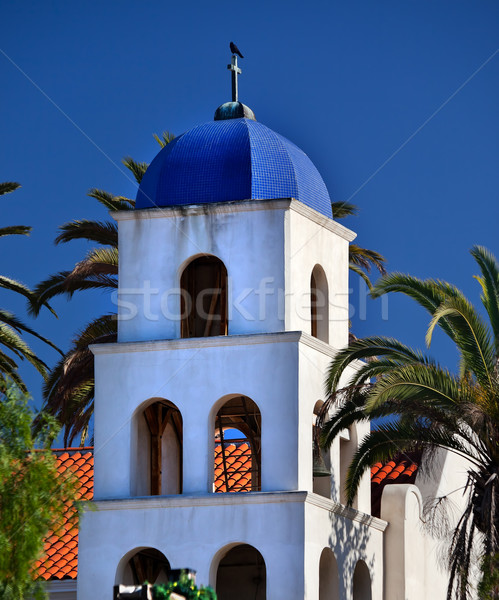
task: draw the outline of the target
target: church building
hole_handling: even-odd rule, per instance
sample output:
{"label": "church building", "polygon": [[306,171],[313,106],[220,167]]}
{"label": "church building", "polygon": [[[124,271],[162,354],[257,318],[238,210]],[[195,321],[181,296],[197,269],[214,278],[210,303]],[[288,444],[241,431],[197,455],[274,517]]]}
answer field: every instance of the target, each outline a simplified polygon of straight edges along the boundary
{"label": "church building", "polygon": [[[78,544],[77,600],[111,600],[114,585],[165,582],[171,569],[188,568],[197,571],[197,583],[214,587],[220,600],[386,600],[445,599],[447,576],[437,563],[437,543],[421,530],[423,498],[454,485],[451,458],[442,455],[442,477],[420,483],[404,465],[407,483],[386,486],[373,516],[370,477],[366,473],[353,508],[346,508],[342,491],[348,465],[369,425],[359,425],[345,432],[326,455],[316,444],[315,420],[324,398],[324,378],[332,356],[349,342],[349,244],[356,235],[333,219],[330,196],[319,173],[303,150],[256,120],[252,110],[237,100],[237,59],[232,56],[233,100],[217,108],[214,120],[194,127],[162,148],[142,179],[134,210],[113,213],[119,228],[118,343],[95,345],[95,394],[94,507],[82,516]],[[378,466],[380,480],[385,468]]]}

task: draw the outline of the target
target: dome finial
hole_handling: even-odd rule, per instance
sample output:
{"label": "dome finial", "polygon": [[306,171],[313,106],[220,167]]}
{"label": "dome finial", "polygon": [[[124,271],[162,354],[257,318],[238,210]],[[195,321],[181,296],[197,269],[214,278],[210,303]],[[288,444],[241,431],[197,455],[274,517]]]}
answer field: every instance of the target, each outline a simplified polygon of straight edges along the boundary
{"label": "dome finial", "polygon": [[234,43],[230,41],[230,49],[232,53],[231,64],[226,67],[231,70],[232,90],[232,102],[238,102],[238,75],[242,73],[241,69],[238,67],[237,58],[238,54],[242,58],[244,58],[242,54]]}
{"label": "dome finial", "polygon": [[231,62],[227,67],[231,71],[232,91],[232,101],[224,103],[216,110],[214,120],[224,120],[242,118],[247,118],[252,120],[256,120],[254,113],[250,108],[241,103],[238,99],[238,77],[242,72],[237,63],[237,57],[243,58],[242,54],[236,45],[232,42],[230,42],[230,49],[232,53]]}

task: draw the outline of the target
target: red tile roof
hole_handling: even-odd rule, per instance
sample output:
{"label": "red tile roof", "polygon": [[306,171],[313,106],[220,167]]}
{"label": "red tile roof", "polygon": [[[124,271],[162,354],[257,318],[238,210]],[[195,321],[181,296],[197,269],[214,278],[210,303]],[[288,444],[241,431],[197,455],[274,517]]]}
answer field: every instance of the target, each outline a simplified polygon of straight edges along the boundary
{"label": "red tile roof", "polygon": [[416,479],[417,471],[422,455],[418,452],[410,452],[408,453],[400,454],[393,459],[384,464],[380,462],[376,463],[371,469],[371,510],[372,516],[380,517],[381,499],[382,493],[385,486],[394,483],[401,484],[410,483],[414,484]]}
{"label": "red tile roof", "polygon": [[[36,565],[39,576],[46,580],[76,579],[77,573],[78,529],[73,520],[75,509],[72,504],[68,504],[63,524],[57,531],[50,532],[45,541],[44,550],[45,555]],[[79,485],[76,496],[76,500],[91,500],[93,496],[93,448],[70,448],[59,450],[54,450],[57,460],[59,473],[70,470],[76,475]]]}
{"label": "red tile roof", "polygon": [[247,442],[237,442],[231,443],[225,442],[227,481],[224,475],[224,471],[223,460],[220,443],[215,446],[215,478],[214,486],[215,492],[246,492],[251,491],[252,483],[252,463],[251,448]]}
{"label": "red tile roof", "polygon": [[[64,522],[58,531],[50,533],[46,539],[44,549],[45,555],[37,564],[39,576],[44,579],[75,579],[77,575],[78,529],[70,521],[75,509],[69,504]],[[377,463],[372,467],[371,474],[372,515],[379,517],[382,491],[385,485],[393,483],[414,483],[420,457],[418,453],[409,453],[396,457],[385,464]],[[93,499],[93,448],[71,448],[53,451],[57,455],[59,473],[71,468],[81,484],[76,499],[89,500]],[[252,465],[251,450],[248,442],[226,442],[226,459],[228,492],[245,492],[251,490],[251,471]],[[227,492],[227,487],[223,471],[223,462],[220,443],[215,446],[215,483],[214,487],[216,492]]]}

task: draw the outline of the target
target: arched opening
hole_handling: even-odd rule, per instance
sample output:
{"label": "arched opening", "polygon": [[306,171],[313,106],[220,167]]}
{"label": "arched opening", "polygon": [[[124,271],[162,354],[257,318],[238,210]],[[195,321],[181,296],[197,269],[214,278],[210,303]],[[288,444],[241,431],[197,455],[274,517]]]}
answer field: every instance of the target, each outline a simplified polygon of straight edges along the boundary
{"label": "arched opening", "polygon": [[116,580],[116,584],[131,585],[140,585],[146,582],[151,583],[166,583],[171,569],[169,562],[163,553],[153,548],[143,548],[135,552],[130,556],[122,560],[117,570]]}
{"label": "arched opening", "polygon": [[320,428],[319,417],[325,401],[318,400],[314,407],[314,412],[312,429],[313,457],[312,471],[313,475],[313,492],[327,498],[331,498],[331,466],[330,453],[323,451],[320,447]]}
{"label": "arched opening", "polygon": [[266,569],[265,562],[260,552],[252,546],[247,544],[241,544],[231,548],[219,562],[216,579],[216,591],[218,600],[266,600]]}
{"label": "arched opening", "polygon": [[321,554],[319,566],[319,600],[339,600],[339,579],[337,562],[333,552],[330,548],[324,548]]}
{"label": "arched opening", "polygon": [[222,261],[213,256],[202,256],[189,263],[182,273],[180,281],[181,293],[181,338],[227,335],[228,331],[227,290],[227,270]]}
{"label": "arched opening", "polygon": [[320,265],[316,265],[312,271],[310,284],[311,304],[311,335],[327,343],[329,342],[329,306],[328,285],[326,275],[323,269]]}
{"label": "arched opening", "polygon": [[245,396],[234,396],[222,405],[215,416],[215,432],[214,473],[213,492],[245,492],[261,490],[261,415],[258,407],[254,401]]}
{"label": "arched opening", "polygon": [[170,401],[163,399],[158,399],[148,404],[144,409],[138,411],[135,417],[136,428],[136,447],[132,453],[135,463],[132,475],[132,495],[169,495],[182,493],[183,449],[183,429],[182,416],[178,408]]}
{"label": "arched opening", "polygon": [[365,562],[361,560],[359,560],[356,565],[353,578],[353,600],[372,600],[371,585],[371,580],[369,570]]}

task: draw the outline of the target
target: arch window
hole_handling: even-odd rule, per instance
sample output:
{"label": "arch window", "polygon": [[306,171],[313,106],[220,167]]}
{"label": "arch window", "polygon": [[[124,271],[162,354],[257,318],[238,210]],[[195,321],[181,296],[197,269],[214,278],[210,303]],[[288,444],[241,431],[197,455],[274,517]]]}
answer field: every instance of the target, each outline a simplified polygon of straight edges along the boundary
{"label": "arch window", "polygon": [[365,562],[361,560],[359,560],[356,565],[353,578],[353,600],[372,600],[371,581],[369,570]]}
{"label": "arch window", "polygon": [[166,583],[171,569],[169,562],[163,553],[153,548],[143,548],[132,554],[126,562],[118,568],[116,579],[116,584],[131,585],[141,585],[146,582],[151,583]]}
{"label": "arch window", "polygon": [[266,600],[266,567],[265,562],[260,552],[252,546],[247,544],[239,544],[228,551],[219,562],[216,578],[216,593],[219,600]]}
{"label": "arch window", "polygon": [[132,477],[133,491],[134,495],[157,495],[178,494],[182,493],[183,449],[183,429],[182,416],[178,408],[168,400],[158,399],[139,412],[136,417],[136,448],[133,454],[135,461],[135,468]]}
{"label": "arch window", "polygon": [[261,415],[256,403],[246,396],[235,396],[223,404],[216,414],[215,423],[214,482],[213,487],[214,492],[244,492],[261,490]]}
{"label": "arch window", "polygon": [[320,265],[316,265],[312,271],[310,283],[311,307],[311,335],[327,343],[329,342],[329,302],[327,278],[323,269]]}
{"label": "arch window", "polygon": [[333,552],[330,548],[324,548],[321,554],[319,566],[319,600],[339,600],[339,579],[337,562]]}
{"label": "arch window", "polygon": [[182,273],[180,281],[181,293],[181,338],[227,335],[228,331],[227,288],[227,270],[222,261],[213,256],[202,256],[189,263]]}

